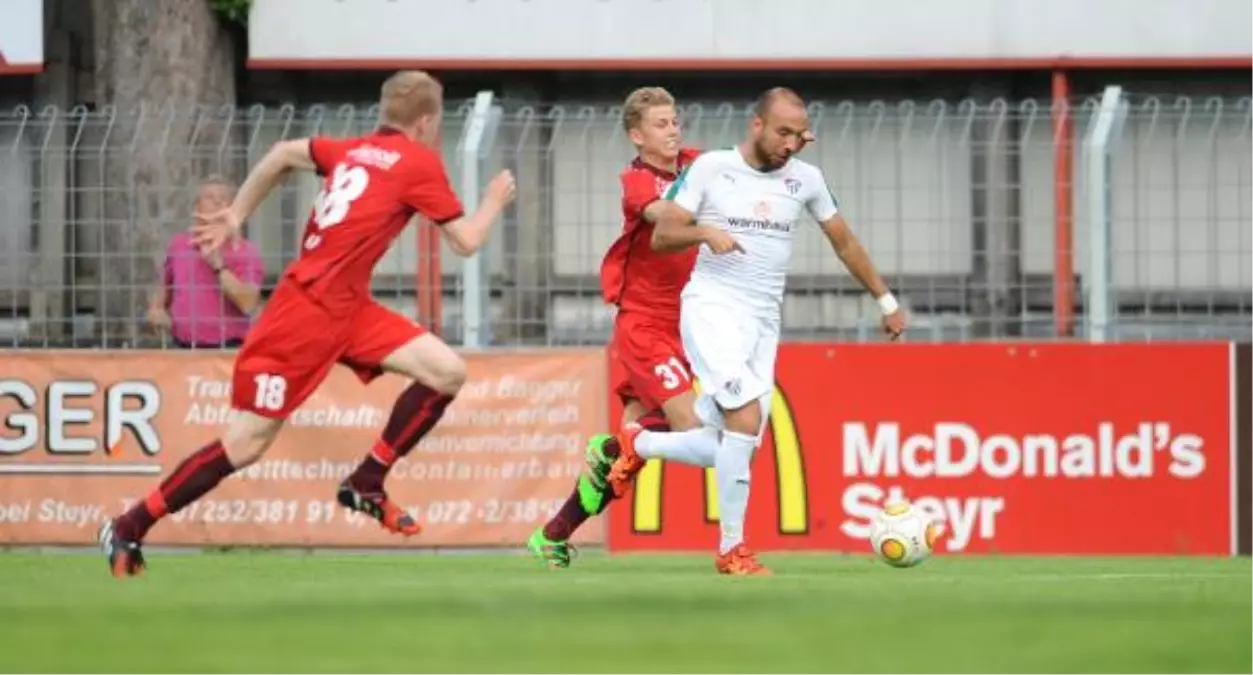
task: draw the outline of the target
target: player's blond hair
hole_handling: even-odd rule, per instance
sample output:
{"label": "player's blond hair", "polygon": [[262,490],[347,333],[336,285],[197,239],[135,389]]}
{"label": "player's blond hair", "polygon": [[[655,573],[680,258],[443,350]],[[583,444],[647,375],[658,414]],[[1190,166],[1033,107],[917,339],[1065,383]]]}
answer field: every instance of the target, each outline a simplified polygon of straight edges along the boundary
{"label": "player's blond hair", "polygon": [[425,71],[408,70],[395,73],[383,83],[380,96],[381,119],[383,123],[401,126],[411,126],[421,117],[438,113],[442,107],[443,88],[439,81]]}
{"label": "player's blond hair", "polygon": [[638,127],[647,111],[653,107],[664,106],[674,106],[676,102],[674,97],[665,89],[661,87],[641,87],[631,92],[624,103],[623,120],[623,125],[625,132]]}

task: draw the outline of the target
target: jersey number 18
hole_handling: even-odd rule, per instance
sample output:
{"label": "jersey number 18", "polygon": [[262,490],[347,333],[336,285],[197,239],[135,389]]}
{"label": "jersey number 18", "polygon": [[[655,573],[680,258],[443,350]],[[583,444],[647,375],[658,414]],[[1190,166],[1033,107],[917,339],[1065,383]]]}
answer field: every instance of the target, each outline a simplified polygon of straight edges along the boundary
{"label": "jersey number 18", "polygon": [[[363,167],[337,164],[330,179],[323,187],[314,200],[313,211],[313,220],[319,232],[339,224],[344,221],[353,202],[365,192],[369,182],[369,174]],[[312,249],[321,244],[321,236],[315,233],[308,236],[303,247],[307,250]]]}

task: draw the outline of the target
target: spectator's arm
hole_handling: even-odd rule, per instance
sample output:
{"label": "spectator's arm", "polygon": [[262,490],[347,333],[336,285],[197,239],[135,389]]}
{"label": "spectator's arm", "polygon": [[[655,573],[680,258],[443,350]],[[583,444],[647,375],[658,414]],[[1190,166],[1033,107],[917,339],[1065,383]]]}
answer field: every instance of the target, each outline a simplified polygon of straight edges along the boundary
{"label": "spectator's arm", "polygon": [[251,313],[258,305],[260,298],[259,288],[242,280],[227,268],[223,268],[218,274],[219,283],[226,297],[244,313]]}
{"label": "spectator's arm", "polygon": [[251,245],[241,244],[244,250],[237,256],[231,256],[218,273],[218,279],[225,296],[244,313],[248,314],[256,309],[260,301],[260,288],[263,269],[259,254]]}
{"label": "spectator's arm", "polygon": [[167,249],[161,272],[161,284],[155,289],[150,302],[150,307],[164,309],[168,309],[170,305],[171,295],[170,291],[174,283],[173,254],[172,244]]}
{"label": "spectator's arm", "polygon": [[162,267],[162,276],[161,283],[156,286],[150,295],[147,316],[149,325],[158,330],[168,330],[171,325],[169,310],[171,299],[171,289],[173,282],[173,272],[171,256],[168,251]]}
{"label": "spectator's arm", "polygon": [[169,286],[165,284],[161,284],[156,287],[151,294],[149,305],[149,310],[167,310],[170,302],[170,297]]}

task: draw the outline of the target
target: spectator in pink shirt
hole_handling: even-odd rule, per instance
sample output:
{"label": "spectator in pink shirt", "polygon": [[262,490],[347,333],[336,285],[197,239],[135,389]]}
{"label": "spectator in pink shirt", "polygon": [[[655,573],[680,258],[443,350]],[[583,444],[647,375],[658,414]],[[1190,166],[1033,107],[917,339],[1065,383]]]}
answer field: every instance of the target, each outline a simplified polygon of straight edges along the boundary
{"label": "spectator in pink shirt", "polygon": [[[169,331],[175,344],[184,348],[227,348],[241,346],[250,324],[250,314],[260,303],[260,288],[264,275],[264,264],[256,246],[242,237],[205,256],[196,248],[188,230],[175,235],[169,243],[163,268],[163,282],[153,295],[148,312],[149,323],[159,331]],[[195,212],[212,213],[228,207],[233,197],[234,186],[223,178],[215,176],[204,179],[199,185]]]}

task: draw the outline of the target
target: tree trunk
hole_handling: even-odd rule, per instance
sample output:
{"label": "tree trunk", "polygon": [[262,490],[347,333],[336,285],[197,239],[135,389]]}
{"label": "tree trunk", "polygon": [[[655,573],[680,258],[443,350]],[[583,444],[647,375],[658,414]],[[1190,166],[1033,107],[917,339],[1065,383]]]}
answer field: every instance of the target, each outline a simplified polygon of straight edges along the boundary
{"label": "tree trunk", "polygon": [[233,135],[239,127],[235,112],[236,36],[214,16],[207,0],[92,0],[97,105],[113,107],[113,121],[105,141],[100,179],[102,213],[95,232],[84,232],[87,248],[98,253],[99,292],[95,300],[105,345],[136,344],[144,334],[143,316],[150,291],[158,281],[165,245],[171,234],[189,226],[196,184],[205,173],[218,172],[236,178]]}

